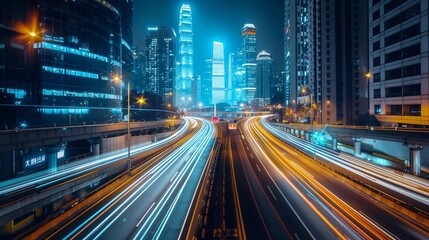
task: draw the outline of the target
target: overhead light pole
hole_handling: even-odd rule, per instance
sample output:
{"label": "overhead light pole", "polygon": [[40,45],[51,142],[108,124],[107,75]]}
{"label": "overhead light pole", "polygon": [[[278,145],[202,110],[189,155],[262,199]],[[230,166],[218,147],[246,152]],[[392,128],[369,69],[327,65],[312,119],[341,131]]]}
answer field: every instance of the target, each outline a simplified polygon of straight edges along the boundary
{"label": "overhead light pole", "polygon": [[[128,80],[127,85],[127,115],[128,113],[127,120],[127,141],[128,155],[127,168],[129,176],[131,176],[131,164],[130,147],[131,143],[130,124],[130,117],[131,119],[130,112],[130,83]],[[116,82],[120,82],[123,83],[123,82],[119,76],[116,76],[112,79]]]}

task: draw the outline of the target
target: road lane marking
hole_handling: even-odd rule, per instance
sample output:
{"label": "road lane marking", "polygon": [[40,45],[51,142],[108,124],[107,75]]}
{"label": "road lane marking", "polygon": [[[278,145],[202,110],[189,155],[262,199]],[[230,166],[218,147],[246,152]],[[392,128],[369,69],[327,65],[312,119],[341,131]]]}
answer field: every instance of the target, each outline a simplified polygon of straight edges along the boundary
{"label": "road lane marking", "polygon": [[138,227],[149,212],[156,203],[157,202],[153,202],[149,209],[147,211],[140,220],[136,226],[137,229]]}
{"label": "road lane marking", "polygon": [[178,171],[176,171],[176,172],[170,180],[171,183],[175,177],[178,173]]}
{"label": "road lane marking", "polygon": [[260,173],[261,171],[261,170],[259,166],[258,165],[257,163],[256,165],[258,169]]}
{"label": "road lane marking", "polygon": [[275,200],[277,200],[277,199],[274,194],[269,185],[267,185],[267,187]]}

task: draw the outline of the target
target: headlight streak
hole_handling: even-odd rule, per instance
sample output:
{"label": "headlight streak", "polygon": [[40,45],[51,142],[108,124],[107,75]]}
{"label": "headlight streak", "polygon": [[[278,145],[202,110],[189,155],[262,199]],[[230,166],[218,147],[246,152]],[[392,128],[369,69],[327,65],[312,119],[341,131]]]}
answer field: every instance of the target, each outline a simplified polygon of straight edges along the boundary
{"label": "headlight streak", "polygon": [[[287,177],[283,174],[266,154],[262,149],[258,143],[258,141],[254,138],[253,134],[249,134],[246,139],[252,139],[251,143],[255,147],[257,147],[253,149],[259,149],[260,152],[276,170],[283,178],[290,187],[294,189],[294,190],[307,204],[330,228],[339,238],[346,239],[333,225],[328,222],[314,206],[311,202],[309,202],[306,198]],[[274,184],[282,196],[285,201],[290,207],[293,211],[301,223],[313,239],[316,239],[307,226],[293,207],[292,205],[281,190],[273,178],[263,162],[257,157],[262,166],[269,176],[271,180]],[[250,129],[249,124],[250,119],[245,120],[245,125],[247,125],[246,129]]]}
{"label": "headlight streak", "polygon": [[[265,128],[269,130],[273,134],[286,142],[292,143],[296,147],[300,147],[312,152],[317,156],[338,166],[363,177],[387,188],[402,194],[403,195],[414,199],[426,205],[429,205],[429,190],[428,183],[423,180],[417,181],[411,177],[405,178],[400,178],[384,168],[378,166],[374,166],[372,163],[360,161],[355,158],[350,159],[350,157],[344,159],[342,155],[339,157],[327,150],[309,143],[306,141],[290,135],[282,131],[277,129],[266,123],[266,117],[261,118],[261,122]],[[357,160],[361,164],[355,164]]]}
{"label": "headlight streak", "polygon": [[[154,168],[148,171],[147,175],[152,176],[148,179],[136,190],[121,204],[99,224],[84,238],[86,239],[92,236],[98,229],[102,227],[106,221],[115,216],[110,223],[105,226],[94,238],[95,239],[97,238],[105,231],[126,211],[142,194],[146,192],[148,188],[158,180],[168,169],[171,166],[176,162],[179,161],[181,155],[185,153],[188,149],[192,147],[193,143],[201,136],[203,131],[201,129],[192,139],[185,144],[180,147],[162,161],[159,167]],[[139,181],[135,184],[139,184],[145,179],[139,178]],[[120,194],[125,196],[126,192]],[[158,172],[161,167],[163,167],[160,172]],[[117,213],[122,207],[123,209],[118,213]],[[137,196],[136,194],[140,191],[141,191]],[[110,205],[111,203],[107,204]]]}
{"label": "headlight streak", "polygon": [[[175,207],[177,202],[181,195],[185,186],[193,172],[204,150],[212,138],[214,132],[214,128],[211,124],[204,120],[204,129],[201,131],[203,139],[197,138],[195,139],[201,141],[201,142],[186,162],[185,166],[170,186],[164,195],[160,200],[157,206],[154,210],[149,216],[145,223],[136,234],[133,239],[144,239],[154,223],[167,203],[174,191],[182,180],[185,175],[188,171],[188,169],[192,167],[183,183],[180,188],[173,201],[170,205],[166,214],[163,218],[155,233],[152,237],[154,239],[158,239],[160,236],[171,214]],[[149,225],[145,225],[150,221]],[[142,233],[143,229],[145,231]]]}
{"label": "headlight streak", "polygon": [[[49,171],[38,173],[39,177],[32,177],[32,175],[28,175],[27,179],[20,181],[20,179],[13,180],[17,183],[9,184],[7,185],[0,190],[0,196],[8,195],[12,193],[32,186],[36,186],[36,188],[41,188],[62,181],[71,177],[79,175],[85,172],[89,172],[101,167],[111,164],[112,162],[119,161],[125,158],[127,155],[126,148],[119,153],[107,154],[104,156],[89,157],[84,164],[81,160],[75,164],[64,165],[61,170],[60,166],[58,171],[54,173],[50,173]],[[132,155],[144,152],[158,147],[183,135],[190,124],[189,120],[185,119],[185,124],[178,130],[175,133],[168,137],[151,144],[138,147],[131,150]]]}
{"label": "headlight streak", "polygon": [[[105,217],[103,215],[103,221],[95,226],[90,233],[86,235],[84,239],[97,239],[128,209],[156,180],[162,176],[169,167],[176,162],[180,161],[182,155],[191,148],[197,146],[197,148],[191,156],[192,160],[185,163],[185,167],[181,170],[177,176],[171,178],[172,184],[164,194],[161,200],[157,201],[156,206],[148,210],[139,222],[139,232],[144,229],[151,217],[157,209],[164,206],[185,175],[192,165],[193,166],[183,185],[179,190],[179,193],[173,201],[173,205],[176,205],[178,199],[184,188],[205,148],[214,135],[214,127],[209,123],[205,121],[200,130],[188,141],[177,149],[162,161],[144,174],[125,190],[104,206],[77,228],[70,233],[66,238],[75,238],[99,218],[109,209],[113,207],[121,198],[126,198],[123,203],[116,207],[114,211]],[[165,226],[165,224],[173,208],[171,206],[166,217],[165,216],[157,231],[160,234]],[[132,193],[129,197],[125,195]],[[151,224],[157,219],[153,219]],[[140,183],[142,186],[137,187]],[[111,222],[106,225],[107,221]]]}
{"label": "headlight streak", "polygon": [[[291,165],[291,168],[288,167],[289,170],[295,172],[294,176],[298,176],[301,180],[301,182],[307,185],[307,191],[311,193],[308,188],[314,188],[319,190],[312,192],[320,197],[317,198],[321,199],[345,221],[364,237],[370,237],[362,231],[352,222],[344,215],[340,212],[335,209],[337,208],[327,201],[319,192],[323,193],[327,198],[332,200],[339,207],[345,211],[345,212],[362,225],[371,230],[371,233],[379,237],[384,238],[395,238],[384,230],[371,222],[365,220],[365,218],[352,208],[327,189],[317,181],[311,175],[307,176],[308,172],[306,171],[299,171],[303,168],[297,168]],[[265,143],[269,141],[262,135],[264,135],[256,124],[252,124],[251,127],[257,136],[265,139]],[[280,160],[282,157],[281,153],[275,148],[271,144],[267,144],[271,151],[269,152],[277,154],[277,160]],[[314,206],[300,193],[298,189],[294,186],[296,190],[311,207],[316,210]],[[271,164],[283,175],[280,169],[270,160]],[[255,142],[266,157],[263,149],[259,146],[259,142]],[[287,162],[283,162],[283,166],[285,166],[291,162],[289,159]],[[323,219],[325,218],[320,213],[316,213]],[[327,224],[333,228],[329,223],[324,220]],[[271,139],[271,141],[275,141],[275,139]],[[291,184],[293,183],[286,180]],[[253,133],[251,136],[253,137]]]}

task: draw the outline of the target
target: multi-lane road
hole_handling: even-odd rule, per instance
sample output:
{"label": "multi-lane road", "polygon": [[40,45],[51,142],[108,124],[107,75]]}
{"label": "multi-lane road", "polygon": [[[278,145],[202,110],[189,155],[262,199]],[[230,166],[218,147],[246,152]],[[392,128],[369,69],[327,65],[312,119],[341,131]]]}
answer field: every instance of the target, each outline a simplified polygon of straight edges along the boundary
{"label": "multi-lane road", "polygon": [[[286,133],[269,124],[268,117],[252,117],[239,121],[237,130],[227,131],[224,125],[215,126],[204,119],[187,118],[184,128],[158,145],[145,146],[134,152],[132,176],[112,187],[94,203],[86,205],[82,202],[77,205],[81,210],[65,221],[53,220],[46,226],[56,226],[46,231],[35,232],[27,238],[62,239],[181,239],[196,237],[208,239],[227,238],[254,239],[429,239],[429,181],[407,174],[399,175],[392,170],[364,161],[352,156],[332,151]],[[46,177],[10,181],[8,188],[0,189],[2,196],[17,196],[38,187],[51,187],[114,164],[125,165],[126,153],[120,152],[64,168]],[[143,164],[137,164],[139,156],[146,158]],[[152,151],[151,155],[143,154]]]}
{"label": "multi-lane road", "polygon": [[[387,169],[360,161],[319,148],[308,142],[286,134],[271,127],[261,117],[244,120],[239,124],[240,132],[231,135],[231,157],[235,176],[233,180],[237,190],[237,198],[242,210],[241,214],[246,235],[274,239],[283,238],[306,239],[315,238],[330,239],[335,238],[348,239],[370,238],[391,239],[421,239],[428,238],[427,217],[423,215],[428,208],[428,181],[407,176],[405,180],[397,178],[392,170]],[[420,212],[420,216],[413,218],[411,212],[400,208],[400,201],[406,202],[411,210]],[[364,191],[354,183],[366,179],[364,183],[360,185],[373,191]],[[374,188],[385,194],[389,194],[384,198],[374,193]],[[394,204],[389,201],[390,196],[396,198],[398,203]],[[425,218],[426,222],[417,220]]]}

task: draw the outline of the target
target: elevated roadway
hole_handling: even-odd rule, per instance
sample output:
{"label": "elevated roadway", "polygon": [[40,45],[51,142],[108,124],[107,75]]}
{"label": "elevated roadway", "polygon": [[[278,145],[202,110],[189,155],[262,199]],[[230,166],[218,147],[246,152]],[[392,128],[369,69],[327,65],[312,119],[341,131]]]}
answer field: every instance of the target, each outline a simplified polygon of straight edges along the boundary
{"label": "elevated roadway", "polygon": [[[27,129],[20,129],[0,131],[0,152],[11,151],[24,148],[54,145],[71,141],[94,138],[98,138],[124,134],[127,134],[127,125],[126,121],[121,123],[74,126],[64,127],[56,127]],[[182,123],[182,120],[168,120],[164,121],[138,122],[130,122],[130,133],[147,130],[166,127],[174,127]]]}

